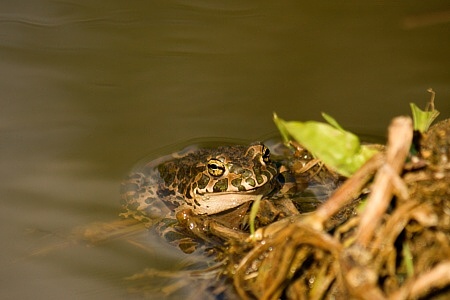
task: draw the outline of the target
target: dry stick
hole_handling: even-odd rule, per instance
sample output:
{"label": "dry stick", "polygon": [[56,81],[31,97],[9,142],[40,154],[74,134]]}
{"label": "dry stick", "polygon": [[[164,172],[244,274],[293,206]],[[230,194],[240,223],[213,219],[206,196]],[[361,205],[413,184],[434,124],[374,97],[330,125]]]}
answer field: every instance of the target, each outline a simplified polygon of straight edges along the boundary
{"label": "dry stick", "polygon": [[378,276],[373,268],[368,267],[373,257],[368,250],[368,245],[374,235],[376,229],[391,200],[394,187],[392,176],[397,176],[401,170],[408,152],[412,138],[412,123],[410,118],[403,117],[399,117],[394,119],[389,127],[388,143],[386,155],[386,161],[380,168],[375,176],[375,180],[364,211],[361,215],[360,221],[356,235],[356,242],[342,253],[339,262],[347,288],[348,292],[361,299],[385,299],[385,295],[377,285]]}
{"label": "dry stick", "polygon": [[384,158],[383,153],[377,153],[362,166],[353,176],[346,180],[340,188],[334,192],[332,196],[313,213],[307,217],[308,221],[315,230],[322,230],[325,222],[351,201],[357,198],[361,193],[362,189],[371,178],[373,173],[382,165]]}
{"label": "dry stick", "polygon": [[379,271],[382,267],[390,253],[396,253],[394,243],[397,238],[411,219],[411,210],[419,205],[416,201],[410,201],[395,210],[392,215],[387,221],[381,232],[379,232],[377,237],[376,237],[371,245],[371,253],[374,258],[373,269]]}
{"label": "dry stick", "polygon": [[389,299],[393,300],[414,299],[423,296],[428,292],[433,289],[438,288],[442,288],[449,284],[450,284],[450,261],[443,261],[428,272],[423,274],[417,278],[411,281],[393,294]]}
{"label": "dry stick", "polygon": [[[287,263],[292,261],[292,259],[295,255],[297,250],[300,245],[310,245],[318,249],[329,252],[336,258],[341,249],[341,245],[329,235],[314,230],[307,226],[303,226],[302,224],[291,224],[292,230],[288,230],[286,235],[282,235],[285,242],[279,242],[272,244],[275,251],[280,252],[281,259],[277,265],[277,271],[273,276],[271,282],[267,287],[260,300],[279,299],[279,297],[276,293],[279,286],[281,286],[286,279],[290,269],[290,264]],[[280,244],[280,249],[275,247]],[[286,240],[287,236],[290,239]]]}
{"label": "dry stick", "polygon": [[385,300],[385,296],[381,290],[377,285],[378,277],[377,273],[370,267],[371,255],[357,244],[355,244],[350,247],[345,249],[341,253],[339,260],[339,266],[341,271],[341,275],[344,284],[340,288],[346,293],[357,299],[378,300]]}
{"label": "dry stick", "polygon": [[393,187],[391,172],[385,170],[385,168],[391,168],[397,175],[401,171],[411,145],[413,131],[411,118],[407,117],[397,117],[392,122],[388,130],[388,140],[385,165],[380,168],[375,177],[373,190],[369,196],[366,207],[361,216],[361,220],[356,237],[357,243],[366,248],[371,240],[377,227],[378,227],[382,216],[385,212],[391,200]]}
{"label": "dry stick", "polygon": [[319,231],[313,229],[306,225],[293,223],[286,226],[275,234],[268,236],[263,243],[258,243],[240,262],[233,277],[235,287],[241,299],[249,299],[252,297],[246,293],[245,282],[246,278],[245,273],[252,263],[271,248],[273,253],[278,255],[283,259],[273,262],[277,267],[277,271],[273,275],[272,281],[270,285],[265,287],[264,293],[260,299],[271,299],[278,286],[280,286],[285,280],[290,268],[290,264],[298,248],[302,245],[309,245],[329,252],[336,258],[342,249],[340,244],[330,236]]}

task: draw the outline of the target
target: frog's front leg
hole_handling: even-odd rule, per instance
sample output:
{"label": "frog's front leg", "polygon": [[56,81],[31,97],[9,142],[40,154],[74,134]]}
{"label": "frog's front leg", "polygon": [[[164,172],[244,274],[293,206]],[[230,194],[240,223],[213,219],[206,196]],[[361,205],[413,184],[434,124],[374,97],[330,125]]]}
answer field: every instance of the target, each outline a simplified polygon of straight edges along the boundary
{"label": "frog's front leg", "polygon": [[189,209],[183,209],[176,214],[177,218],[164,218],[154,225],[153,229],[167,242],[173,246],[177,247],[185,253],[190,254],[196,251],[206,244],[211,246],[218,245],[220,240],[214,237],[214,235],[209,234],[211,224],[209,217],[196,215]]}
{"label": "frog's front leg", "polygon": [[226,223],[227,225],[223,224],[224,220],[218,215],[213,215],[209,216],[205,215],[198,215],[188,208],[180,211],[176,214],[177,219],[180,224],[194,235],[204,241],[213,245],[222,245],[224,241],[237,240],[241,240],[247,238],[248,234],[238,229],[237,226],[228,226],[232,224]]}

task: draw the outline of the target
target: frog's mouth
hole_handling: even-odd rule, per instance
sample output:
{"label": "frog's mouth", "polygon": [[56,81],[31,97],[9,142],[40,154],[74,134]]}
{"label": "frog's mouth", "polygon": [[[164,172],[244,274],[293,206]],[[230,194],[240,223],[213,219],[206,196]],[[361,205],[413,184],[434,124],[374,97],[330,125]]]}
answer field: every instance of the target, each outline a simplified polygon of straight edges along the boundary
{"label": "frog's mouth", "polygon": [[200,215],[204,214],[209,215],[216,214],[239,206],[247,202],[256,200],[259,197],[263,197],[269,193],[272,189],[271,185],[268,184],[263,186],[253,189],[245,191],[237,191],[208,193],[201,195],[196,195],[195,199],[193,199],[193,209],[194,213]]}

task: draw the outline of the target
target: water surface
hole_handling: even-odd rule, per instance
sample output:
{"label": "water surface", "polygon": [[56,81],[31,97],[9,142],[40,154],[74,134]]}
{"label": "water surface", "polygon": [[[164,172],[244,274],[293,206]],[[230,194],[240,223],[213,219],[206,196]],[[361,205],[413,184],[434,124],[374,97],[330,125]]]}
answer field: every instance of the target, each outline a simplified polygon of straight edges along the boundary
{"label": "water surface", "polygon": [[166,145],[202,137],[225,137],[251,141],[276,132],[271,117],[274,110],[284,119],[318,120],[322,111],[331,114],[345,127],[361,133],[383,136],[391,117],[409,113],[409,102],[414,101],[420,105],[430,98],[425,89],[432,87],[437,93],[437,105],[443,119],[450,116],[450,59],[450,23],[445,17],[450,9],[447,1],[411,1],[405,2],[353,1],[337,4],[326,1],[279,1],[269,4],[258,1],[68,1],[4,1],[0,6],[0,190],[2,248],[0,258],[0,299],[122,299],[129,296],[123,278],[149,267],[173,269],[178,252],[150,245],[150,250],[142,250],[125,243],[115,242],[97,247],[75,244],[38,256],[31,255],[36,251],[54,245],[65,245],[73,228],[93,222],[115,220],[119,211],[119,188],[121,180],[136,161]]}

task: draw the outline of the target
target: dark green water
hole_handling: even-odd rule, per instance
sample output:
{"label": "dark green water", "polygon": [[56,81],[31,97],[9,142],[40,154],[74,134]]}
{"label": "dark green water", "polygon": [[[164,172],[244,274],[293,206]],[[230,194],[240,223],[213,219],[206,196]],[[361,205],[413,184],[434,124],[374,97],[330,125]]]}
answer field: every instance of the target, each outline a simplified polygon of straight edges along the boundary
{"label": "dark green water", "polygon": [[285,119],[318,120],[322,111],[331,114],[345,127],[361,133],[383,136],[391,117],[409,113],[409,101],[422,105],[430,98],[425,89],[432,87],[437,93],[436,102],[442,118],[450,117],[450,6],[447,1],[344,1],[274,1],[270,4],[252,1],[98,1],[2,1],[0,9],[0,207],[2,244],[0,259],[0,299],[121,299],[128,297],[122,279],[147,267],[170,268],[177,252],[153,246],[150,253],[119,243],[95,247],[74,245],[36,257],[30,255],[34,251],[65,240],[73,228],[93,222],[114,220],[119,212],[118,193],[121,179],[138,159],[166,145],[201,137],[221,137],[254,140],[276,131],[271,119],[273,110]]}

